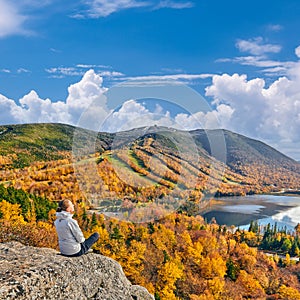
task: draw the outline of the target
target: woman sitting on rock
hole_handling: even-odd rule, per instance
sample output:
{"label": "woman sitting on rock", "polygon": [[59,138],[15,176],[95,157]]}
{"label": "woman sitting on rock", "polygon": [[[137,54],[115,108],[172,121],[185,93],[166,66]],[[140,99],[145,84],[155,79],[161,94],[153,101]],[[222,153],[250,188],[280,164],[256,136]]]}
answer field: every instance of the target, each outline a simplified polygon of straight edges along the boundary
{"label": "woman sitting on rock", "polygon": [[76,220],[72,219],[74,211],[74,207],[73,203],[69,200],[63,200],[59,202],[59,206],[56,213],[56,221],[54,222],[58,236],[59,244],[60,251],[62,255],[71,257],[80,256],[88,252],[88,251],[92,246],[99,238],[99,233],[94,233],[87,239],[85,239],[81,230]]}

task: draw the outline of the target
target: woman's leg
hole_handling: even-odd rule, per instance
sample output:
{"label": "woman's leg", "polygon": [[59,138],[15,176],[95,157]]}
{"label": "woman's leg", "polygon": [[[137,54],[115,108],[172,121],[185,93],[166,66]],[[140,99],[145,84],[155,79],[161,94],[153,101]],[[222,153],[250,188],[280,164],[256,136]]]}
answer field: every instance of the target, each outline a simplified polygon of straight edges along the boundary
{"label": "woman's leg", "polygon": [[71,255],[71,257],[75,257],[80,256],[86,253],[91,248],[93,244],[97,242],[99,238],[99,234],[97,233],[98,232],[94,233],[87,239],[82,243],[81,244],[81,250],[77,253],[73,255]]}
{"label": "woman's leg", "polygon": [[84,254],[91,248],[93,244],[97,242],[99,238],[99,234],[97,232],[95,233],[94,233],[87,239],[82,243],[81,244],[81,251],[80,255]]}

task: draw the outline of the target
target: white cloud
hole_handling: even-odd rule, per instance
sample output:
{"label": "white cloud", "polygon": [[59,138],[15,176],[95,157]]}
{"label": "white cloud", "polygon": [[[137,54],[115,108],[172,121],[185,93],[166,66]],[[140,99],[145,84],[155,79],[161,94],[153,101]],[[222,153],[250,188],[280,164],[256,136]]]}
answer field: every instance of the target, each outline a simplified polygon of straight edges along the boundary
{"label": "white cloud", "polygon": [[12,113],[17,107],[16,103],[12,100],[7,98],[4,96],[0,94],[0,119],[2,124],[8,124],[15,123],[16,121],[12,115]]}
{"label": "white cloud", "polygon": [[13,74],[31,73],[31,71],[27,69],[23,68],[19,68],[16,70],[4,69],[0,69],[0,73]]}
{"label": "white cloud", "polygon": [[51,68],[45,69],[46,72],[53,75],[50,76],[63,76],[61,77],[68,76],[76,76],[83,75],[85,72],[74,67],[55,67]]}
{"label": "white cloud", "polygon": [[50,99],[41,99],[35,91],[32,91],[19,100],[21,106],[16,106],[14,110],[11,113],[15,120],[16,120],[20,123],[49,122],[60,122],[69,123],[71,118],[71,117],[64,102],[61,101],[53,103]]}
{"label": "white cloud", "polygon": [[181,9],[190,8],[194,7],[194,3],[190,1],[182,2],[173,1],[169,0],[163,0],[165,1],[160,1],[156,8],[157,9],[164,8]]}
{"label": "white cloud", "polygon": [[164,113],[161,107],[159,106],[156,107],[155,111],[152,112],[147,109],[144,105],[133,100],[127,100],[118,111],[112,112],[107,118],[103,125],[103,129],[112,132],[122,131],[140,127],[155,125],[160,126],[174,126],[174,120],[170,117],[170,113],[168,111]]}
{"label": "white cloud", "polygon": [[201,128],[208,129],[225,128],[229,128],[230,126],[231,117],[234,111],[229,105],[219,104],[216,109],[206,113],[202,112],[198,112],[192,115],[185,114],[181,113],[175,117],[175,123],[177,128],[179,129],[192,130]]}
{"label": "white cloud", "polygon": [[262,37],[258,37],[253,39],[247,40],[237,40],[236,45],[237,48],[242,52],[249,52],[250,54],[257,55],[262,55],[266,53],[279,53],[281,50],[281,45],[269,44],[264,43],[264,41]]}
{"label": "white cloud", "polygon": [[278,32],[282,30],[283,30],[283,26],[279,24],[271,24],[267,26],[267,28],[269,31]]}
{"label": "white cloud", "polygon": [[124,74],[123,73],[111,70],[106,70],[111,67],[99,65],[89,65],[79,64],[75,66],[77,67],[54,67],[46,69],[45,70],[48,74],[49,72],[51,78],[63,78],[66,76],[82,76],[86,73],[86,69],[88,69],[92,68],[95,70],[97,70],[97,74],[102,77],[111,77],[109,78],[124,76]]}
{"label": "white cloud", "polygon": [[102,95],[102,94],[108,89],[102,86],[103,82],[103,78],[95,73],[94,70],[88,70],[84,75],[80,82],[77,83],[70,86],[68,89],[69,94],[66,100],[66,104],[69,112],[72,116],[72,123],[75,124],[77,123],[82,113],[88,108],[95,103],[100,110],[101,111],[97,112],[102,114],[98,116],[95,110],[95,117],[103,118],[107,115],[106,108],[106,104]]}
{"label": "white cloud", "polygon": [[61,53],[61,50],[56,49],[54,48],[50,48],[50,51],[54,53]]}
{"label": "white cloud", "polygon": [[23,68],[19,68],[17,71],[18,74],[25,73],[30,73],[30,70]]}
{"label": "white cloud", "polygon": [[117,77],[124,76],[124,74],[120,72],[114,71],[99,71],[101,72],[97,72],[100,76],[105,77]]}
{"label": "white cloud", "polygon": [[[258,38],[251,40],[247,41],[243,40],[239,40],[236,45],[240,51],[247,51],[254,55],[240,56],[232,58],[225,58],[217,59],[216,62],[223,63],[236,63],[242,65],[249,66],[253,66],[259,68],[264,68],[259,71],[268,76],[287,76],[290,71],[294,69],[297,62],[291,61],[282,61],[269,59],[266,52],[272,53],[276,53],[281,50],[281,46],[277,45],[269,44],[260,44],[263,42],[262,38]],[[300,45],[295,49],[295,53],[298,58],[300,58]]]}
{"label": "white cloud", "polygon": [[11,70],[7,69],[1,69],[0,72],[5,73],[11,73]]}
{"label": "white cloud", "polygon": [[136,83],[140,81],[143,83],[152,83],[173,82],[178,82],[191,84],[198,80],[206,79],[209,78],[213,77],[213,74],[171,74],[167,75],[152,75],[142,76],[128,77],[124,77],[121,79],[133,81],[133,84],[138,84]]}
{"label": "white cloud", "polygon": [[64,5],[63,1],[58,2],[58,0],[42,0],[44,1],[36,0],[0,0],[0,38],[4,38],[13,35],[34,35],[37,33],[33,30],[28,26],[33,24],[29,24],[41,18],[41,14],[46,12],[46,14],[43,14],[43,19],[47,13],[49,15],[49,6],[52,5],[64,11],[68,8]]}
{"label": "white cloud", "polygon": [[231,76],[227,74],[220,75],[214,75],[212,85],[206,89],[206,96],[214,96],[214,102],[217,106],[221,104],[229,105],[233,111],[230,121],[230,125],[231,129],[239,128],[239,132],[252,132],[257,125],[257,108],[259,107],[261,112],[266,110],[265,103],[261,91],[264,88],[265,84],[264,80],[258,78],[248,81],[246,75],[241,75],[235,74]]}
{"label": "white cloud", "polygon": [[4,0],[0,0],[0,38],[2,38],[10,35],[21,34],[25,34],[29,32],[24,29],[24,24],[27,19],[27,17],[21,14],[18,10],[17,6],[13,5],[10,1]]}
{"label": "white cloud", "polygon": [[[88,0],[83,2],[90,7],[89,8],[88,10],[85,14],[85,16],[93,18],[106,17],[113,13],[114,13],[121,10],[140,7],[144,7],[149,5],[149,2],[144,1],[128,0]],[[83,15],[80,16],[83,17]]]}
{"label": "white cloud", "polygon": [[77,14],[73,17],[83,18],[86,17],[93,18],[106,17],[112,14],[122,10],[136,8],[140,8],[145,7],[149,9],[159,9],[164,8],[181,9],[190,8],[194,6],[193,2],[189,1],[184,1],[164,0],[160,1],[148,0],[143,1],[133,0],[83,0],[83,3],[89,7],[86,11]]}
{"label": "white cloud", "polygon": [[98,68],[106,69],[110,69],[113,67],[105,65],[88,64],[77,64],[76,67],[85,69]]}
{"label": "white cloud", "polygon": [[278,61],[270,60],[267,59],[263,56],[242,56],[240,57],[236,57],[232,59],[220,59],[217,61],[222,62],[229,62],[238,63],[238,64],[251,66],[268,68],[271,67],[285,66],[287,64],[286,63]]}
{"label": "white cloud", "polygon": [[300,46],[299,46],[295,49],[295,53],[298,58],[300,58]]}

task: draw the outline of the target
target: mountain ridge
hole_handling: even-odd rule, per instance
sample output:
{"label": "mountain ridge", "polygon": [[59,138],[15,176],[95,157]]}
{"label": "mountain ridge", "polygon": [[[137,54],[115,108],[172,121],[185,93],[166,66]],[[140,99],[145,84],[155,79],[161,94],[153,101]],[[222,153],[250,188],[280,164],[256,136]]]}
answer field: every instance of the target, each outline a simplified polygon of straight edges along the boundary
{"label": "mountain ridge", "polygon": [[[144,193],[139,200],[143,202],[171,190],[176,186],[190,191],[184,196],[190,199],[200,199],[206,193],[221,195],[235,195],[279,191],[284,188],[299,189],[300,169],[300,164],[277,150],[262,142],[224,129],[214,130],[197,129],[188,132],[166,127],[153,126],[137,128],[127,131],[115,133],[95,132],[70,125],[60,124],[43,123],[0,126],[0,182],[14,185],[40,194],[41,184],[46,191],[43,195],[48,196],[48,189],[55,189],[54,181],[60,190],[65,180],[75,182],[76,178],[72,166],[72,150],[74,150],[74,134],[76,133],[76,146],[80,149],[88,148],[85,156],[96,159],[98,171],[106,187],[106,193],[103,188],[99,194],[102,198],[111,198],[111,193],[117,190],[121,198],[127,195],[140,195]],[[226,154],[226,161],[220,161],[211,152],[209,140],[218,134],[220,142],[223,138],[225,144],[219,147],[223,151],[222,147],[226,146]],[[143,186],[150,183],[157,182],[155,189],[160,191],[155,193],[154,188],[145,192]],[[52,172],[65,174],[60,178],[48,174]],[[94,194],[99,191],[94,186],[90,188],[89,194]],[[124,174],[122,179],[133,180],[126,184],[120,177],[121,168]],[[53,198],[63,197],[61,193],[54,192]],[[31,175],[32,169],[36,169],[35,173]],[[58,172],[54,168],[64,169]],[[146,193],[153,195],[149,198]],[[94,143],[93,147],[87,146]]]}

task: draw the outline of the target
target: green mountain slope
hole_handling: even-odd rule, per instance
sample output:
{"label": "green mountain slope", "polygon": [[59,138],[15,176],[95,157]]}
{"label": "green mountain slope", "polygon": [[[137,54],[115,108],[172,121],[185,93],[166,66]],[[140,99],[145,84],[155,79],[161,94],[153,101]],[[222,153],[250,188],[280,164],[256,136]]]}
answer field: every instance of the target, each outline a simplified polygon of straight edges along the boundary
{"label": "green mountain slope", "polygon": [[[73,144],[73,135],[75,130],[74,126],[62,124],[49,124],[43,123],[41,124],[26,124],[14,125],[0,126],[0,154],[5,162],[2,167],[17,168],[28,166],[33,162],[40,161],[46,161],[70,158]],[[76,131],[82,137],[78,139],[83,144],[77,146],[83,146],[85,141],[92,134],[89,130],[81,129]],[[103,150],[109,142],[109,135],[104,134],[101,138]]]}

